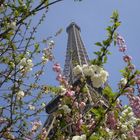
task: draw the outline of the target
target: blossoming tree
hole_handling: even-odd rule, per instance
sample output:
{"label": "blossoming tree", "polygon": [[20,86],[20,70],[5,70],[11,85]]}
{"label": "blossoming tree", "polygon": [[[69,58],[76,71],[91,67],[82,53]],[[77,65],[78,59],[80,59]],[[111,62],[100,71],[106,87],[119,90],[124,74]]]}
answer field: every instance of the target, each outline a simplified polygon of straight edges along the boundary
{"label": "blossoming tree", "polygon": [[[1,16],[0,25],[0,56],[1,67],[0,76],[0,92],[1,90],[0,99],[0,138],[13,140],[20,139],[29,140],[36,139],[45,140],[49,139],[56,140],[111,140],[136,140],[140,139],[140,98],[139,94],[140,90],[140,72],[135,67],[132,62],[132,57],[127,54],[127,47],[122,36],[117,33],[117,29],[120,25],[119,16],[117,12],[113,12],[111,19],[112,25],[107,27],[108,38],[101,42],[97,42],[96,45],[100,47],[99,51],[95,52],[96,59],[91,60],[91,65],[77,65],[73,70],[74,75],[79,77],[79,86],[70,85],[62,74],[61,67],[56,61],[53,55],[52,51],[54,47],[54,41],[46,39],[40,42],[36,42],[34,35],[36,31],[43,21],[45,14],[42,15],[42,16],[36,25],[30,29],[31,23],[31,16],[36,14],[39,10],[44,10],[44,14],[48,12],[48,6],[63,0],[57,0],[53,2],[46,0],[39,2],[33,9],[34,1],[28,0],[24,2],[21,0],[11,2],[10,0],[0,2],[0,12]],[[109,74],[104,68],[104,64],[107,63],[107,58],[110,53],[109,48],[112,42],[119,48],[119,50],[123,55],[122,60],[126,63],[126,67],[121,71],[122,75],[122,78],[118,84],[118,91],[113,92],[107,81]],[[57,108],[53,113],[53,117],[48,126],[45,122],[44,126],[40,116],[44,112],[46,97],[48,92],[52,92],[61,97]],[[40,83],[41,77],[46,66],[46,61],[52,61],[54,64],[53,71],[57,73],[57,80],[61,83],[59,87],[50,86]],[[100,95],[99,97],[97,102],[87,107],[88,101],[87,101],[89,81],[90,81],[90,86]],[[129,99],[129,105],[122,106],[119,97],[123,95]],[[43,49],[41,47],[42,43],[47,44],[47,48]],[[41,59],[34,61],[36,57]],[[100,88],[103,89],[98,93]],[[104,101],[100,97],[104,97]]]}

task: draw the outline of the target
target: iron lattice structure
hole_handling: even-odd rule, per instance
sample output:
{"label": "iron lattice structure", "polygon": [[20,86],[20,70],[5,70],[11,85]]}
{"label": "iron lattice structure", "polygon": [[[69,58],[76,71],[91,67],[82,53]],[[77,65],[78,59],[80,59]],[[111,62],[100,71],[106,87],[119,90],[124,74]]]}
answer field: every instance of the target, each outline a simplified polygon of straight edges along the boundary
{"label": "iron lattice structure", "polygon": [[67,27],[67,29],[66,30],[68,34],[68,39],[67,48],[65,64],[63,74],[64,72],[64,75],[67,79],[70,84],[73,84],[75,80],[75,77],[73,75],[73,68],[77,65],[89,64],[89,59],[85,48],[83,42],[81,38],[80,33],[81,30],[79,26],[73,22]]}

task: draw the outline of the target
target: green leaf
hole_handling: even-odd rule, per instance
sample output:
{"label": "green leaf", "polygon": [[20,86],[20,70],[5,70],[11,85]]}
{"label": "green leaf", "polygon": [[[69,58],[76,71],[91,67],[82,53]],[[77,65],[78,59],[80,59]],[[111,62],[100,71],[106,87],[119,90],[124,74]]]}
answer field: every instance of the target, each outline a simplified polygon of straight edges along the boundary
{"label": "green leaf", "polygon": [[120,26],[121,22],[115,22],[115,26],[118,27]]}
{"label": "green leaf", "polygon": [[99,51],[93,53],[98,56],[101,55],[101,52]]}
{"label": "green leaf", "polygon": [[33,51],[39,53],[40,52],[39,45],[37,42],[34,46],[35,50]]}
{"label": "green leaf", "polygon": [[18,3],[21,5],[23,5],[23,1],[22,0],[18,0]]}
{"label": "green leaf", "polygon": [[107,33],[111,33],[112,32],[112,28],[113,27],[109,26],[105,29],[109,32]]}
{"label": "green leaf", "polygon": [[95,45],[98,46],[102,46],[102,43],[100,42],[96,42]]}
{"label": "green leaf", "polygon": [[86,125],[82,125],[81,128],[83,132],[83,133],[88,135],[89,131]]}
{"label": "green leaf", "polygon": [[103,90],[103,94],[107,96],[111,101],[112,99],[115,95],[110,86],[106,86]]}
{"label": "green leaf", "polygon": [[89,139],[90,140],[99,140],[100,138],[100,136],[96,135],[91,135]]}
{"label": "green leaf", "polygon": [[119,16],[118,12],[119,11],[115,10],[112,15],[111,18],[116,22],[118,20]]}
{"label": "green leaf", "polygon": [[[49,0],[46,0],[45,5],[48,6],[49,2]],[[48,7],[47,6],[47,8],[48,8]]]}
{"label": "green leaf", "polygon": [[96,119],[100,119],[102,117],[105,110],[101,107],[97,107],[99,108],[92,108],[90,111],[94,114]]}
{"label": "green leaf", "polygon": [[107,54],[109,55],[113,54],[112,53],[108,51]]}
{"label": "green leaf", "polygon": [[105,56],[104,59],[104,63],[108,62],[107,61],[107,56]]}
{"label": "green leaf", "polygon": [[109,46],[110,44],[110,39],[105,40],[103,42],[104,46]]}

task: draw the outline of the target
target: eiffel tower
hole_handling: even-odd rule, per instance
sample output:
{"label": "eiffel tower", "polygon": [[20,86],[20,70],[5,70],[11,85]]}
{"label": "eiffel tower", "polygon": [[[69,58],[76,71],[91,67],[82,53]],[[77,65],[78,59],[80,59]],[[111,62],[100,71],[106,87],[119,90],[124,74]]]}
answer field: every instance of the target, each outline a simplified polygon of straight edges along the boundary
{"label": "eiffel tower", "polygon": [[[76,67],[78,65],[83,66],[81,65],[87,64],[85,65],[90,65],[90,61],[88,56],[83,42],[80,35],[81,30],[79,26],[74,22],[72,22],[67,28],[66,30],[68,34],[68,38],[67,47],[65,63],[63,72],[65,76],[69,83],[70,84],[75,86],[79,80],[80,77],[78,77],[74,76],[73,71],[74,67]],[[90,81],[85,81],[88,83],[87,87],[89,91],[88,96],[89,100],[91,104],[94,102],[98,101],[98,96],[100,99],[100,95],[97,93],[102,92],[99,90],[101,90],[100,88],[96,89],[92,87]]]}
{"label": "eiffel tower", "polygon": [[[73,71],[74,67],[75,67],[78,65],[82,66],[83,64],[89,65],[90,61],[85,48],[82,40],[80,34],[81,29],[80,28],[76,23],[72,22],[67,28],[66,30],[68,34],[68,38],[66,56],[65,63],[63,73],[66,78],[67,79],[69,84],[73,86],[74,91],[78,86],[80,89],[84,86],[87,88],[87,94],[83,95],[85,94],[78,93],[77,96],[77,100],[80,101],[84,100],[86,97],[87,101],[87,105],[83,111],[79,113],[85,114],[93,105],[97,104],[99,103],[97,102],[101,100],[99,99],[106,100],[98,93],[102,90],[93,88],[90,82],[91,81],[86,81],[86,87],[85,84],[82,80],[82,82],[81,81],[81,77],[74,76]],[[51,114],[54,114],[58,109],[59,104],[63,98],[61,95],[57,95],[46,107],[46,112],[50,115],[44,126],[47,128],[45,129],[49,129],[49,126],[52,125],[52,121],[53,122],[58,118],[56,118]],[[55,131],[56,131],[56,128],[54,128],[49,130],[50,134],[47,135],[51,137],[53,136]],[[66,130],[70,133],[74,133],[72,129],[72,126],[71,126]],[[107,106],[106,102],[103,106]],[[83,86],[82,83],[83,82],[84,84]]]}
{"label": "eiffel tower", "polygon": [[65,64],[64,69],[64,74],[67,79],[69,82],[69,83],[73,84],[74,83],[73,68],[77,65],[89,64],[89,59],[85,48],[82,40],[80,34],[80,30],[81,30],[79,26],[73,22],[67,27],[68,39],[67,48]]}

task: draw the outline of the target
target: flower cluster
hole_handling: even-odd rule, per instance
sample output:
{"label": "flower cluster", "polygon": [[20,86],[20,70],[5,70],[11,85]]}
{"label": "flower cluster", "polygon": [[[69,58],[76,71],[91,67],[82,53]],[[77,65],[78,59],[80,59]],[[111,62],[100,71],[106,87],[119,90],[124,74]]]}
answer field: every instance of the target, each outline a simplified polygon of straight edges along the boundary
{"label": "flower cluster", "polygon": [[46,128],[43,128],[40,136],[40,140],[45,140],[46,139],[46,135],[47,133]]}
{"label": "flower cluster", "polygon": [[125,54],[126,50],[127,50],[127,46],[126,46],[124,38],[120,35],[118,33],[116,40],[116,42],[119,47],[119,51],[124,53],[124,54],[123,58],[124,62],[128,63],[129,70],[130,68],[131,70],[134,69],[134,65],[133,65],[130,63],[132,59],[132,57],[128,55]]}
{"label": "flower cluster", "polygon": [[24,58],[20,61],[19,66],[20,64],[20,69],[23,74],[25,74],[30,71],[32,70],[33,64],[32,60],[30,59]]}
{"label": "flower cluster", "polygon": [[[118,115],[119,115],[117,118],[117,113],[115,116],[115,113],[113,111],[108,113],[107,120],[106,124],[107,124],[106,128],[101,127],[100,130],[103,130],[104,129],[106,133],[106,139],[112,140],[110,139],[115,139],[116,136],[118,138],[116,139],[125,140],[129,139],[132,140],[138,140],[140,137],[140,128],[138,124],[139,124],[140,119],[139,119],[135,117],[134,116],[133,110],[132,108],[128,106],[124,106],[122,109],[122,113],[121,111]],[[100,137],[101,139],[102,140],[103,137]],[[116,132],[117,130],[118,134]],[[97,133],[93,134],[96,135],[96,134]]]}
{"label": "flower cluster", "polygon": [[140,96],[140,75],[139,74],[137,75],[135,80],[137,85],[137,89],[139,93]]}
{"label": "flower cluster", "polygon": [[126,56],[123,56],[123,60],[126,62],[130,62],[132,59],[132,57],[128,55],[124,55]]}
{"label": "flower cluster", "polygon": [[55,63],[53,67],[53,71],[57,73],[57,75],[56,80],[60,82],[61,85],[67,86],[68,84],[67,80],[66,80],[65,76],[62,75],[61,67],[59,63]]}
{"label": "flower cluster", "polygon": [[52,49],[54,48],[54,44],[55,45],[53,40],[51,40],[50,42],[49,40],[48,46],[49,47],[43,50],[42,62],[45,64],[48,60],[52,61],[54,57],[52,53]]}
{"label": "flower cluster", "polygon": [[106,121],[108,128],[113,129],[115,129],[117,126],[118,122],[114,114],[114,112],[109,112],[107,115],[107,121]]}
{"label": "flower cluster", "polygon": [[61,69],[60,64],[56,63],[55,63],[53,67],[53,70],[58,73],[61,73]]}
{"label": "flower cluster", "polygon": [[118,33],[116,40],[116,42],[119,47],[119,51],[121,52],[125,52],[127,50],[127,46],[126,46],[124,38],[120,35]]}
{"label": "flower cluster", "polygon": [[84,135],[79,136],[77,135],[78,136],[73,136],[72,140],[86,140],[86,135],[82,134]]}
{"label": "flower cluster", "polygon": [[73,70],[74,76],[83,75],[86,77],[90,77],[92,82],[93,87],[98,88],[100,87],[106,82],[109,75],[107,71],[106,71],[102,68],[96,65],[90,65],[92,66],[84,65],[83,66],[77,65]]}
{"label": "flower cluster", "polygon": [[33,110],[34,111],[36,109],[35,106],[34,106],[30,104],[28,106],[29,110]]}
{"label": "flower cluster", "polygon": [[16,27],[16,22],[14,21],[12,22],[7,24],[8,28],[15,29]]}
{"label": "flower cluster", "polygon": [[64,110],[65,113],[68,114],[72,111],[71,110],[67,105],[63,105],[60,109]]}
{"label": "flower cluster", "polygon": [[32,126],[31,132],[36,132],[39,127],[43,125],[42,124],[40,121],[33,121],[35,122],[31,122]]}
{"label": "flower cluster", "polygon": [[138,118],[134,117],[133,109],[132,108],[128,106],[124,106],[124,110],[123,110],[121,115],[120,118],[120,123],[119,121],[120,128],[119,128],[120,130],[123,134],[121,136],[124,140],[127,139],[133,139],[131,140],[135,139],[139,139],[140,137],[139,137],[140,135],[136,132],[139,132],[140,128],[139,130],[139,127],[136,127],[140,120]]}
{"label": "flower cluster", "polygon": [[6,123],[7,121],[7,119],[2,117],[0,117],[0,124]]}
{"label": "flower cluster", "polygon": [[129,99],[130,105],[132,108],[135,115],[135,116],[139,118],[140,116],[140,97],[138,96],[136,96],[132,94],[129,94],[127,95]]}
{"label": "flower cluster", "polygon": [[22,99],[25,95],[25,93],[21,90],[19,90],[16,94],[17,100],[18,100]]}
{"label": "flower cluster", "polygon": [[131,107],[127,106],[125,107],[124,108],[124,109],[121,114],[120,118],[120,122],[119,122],[120,124],[120,128],[122,132],[127,132],[129,130],[133,130],[133,128],[136,123],[136,117],[135,119],[134,114]]}

